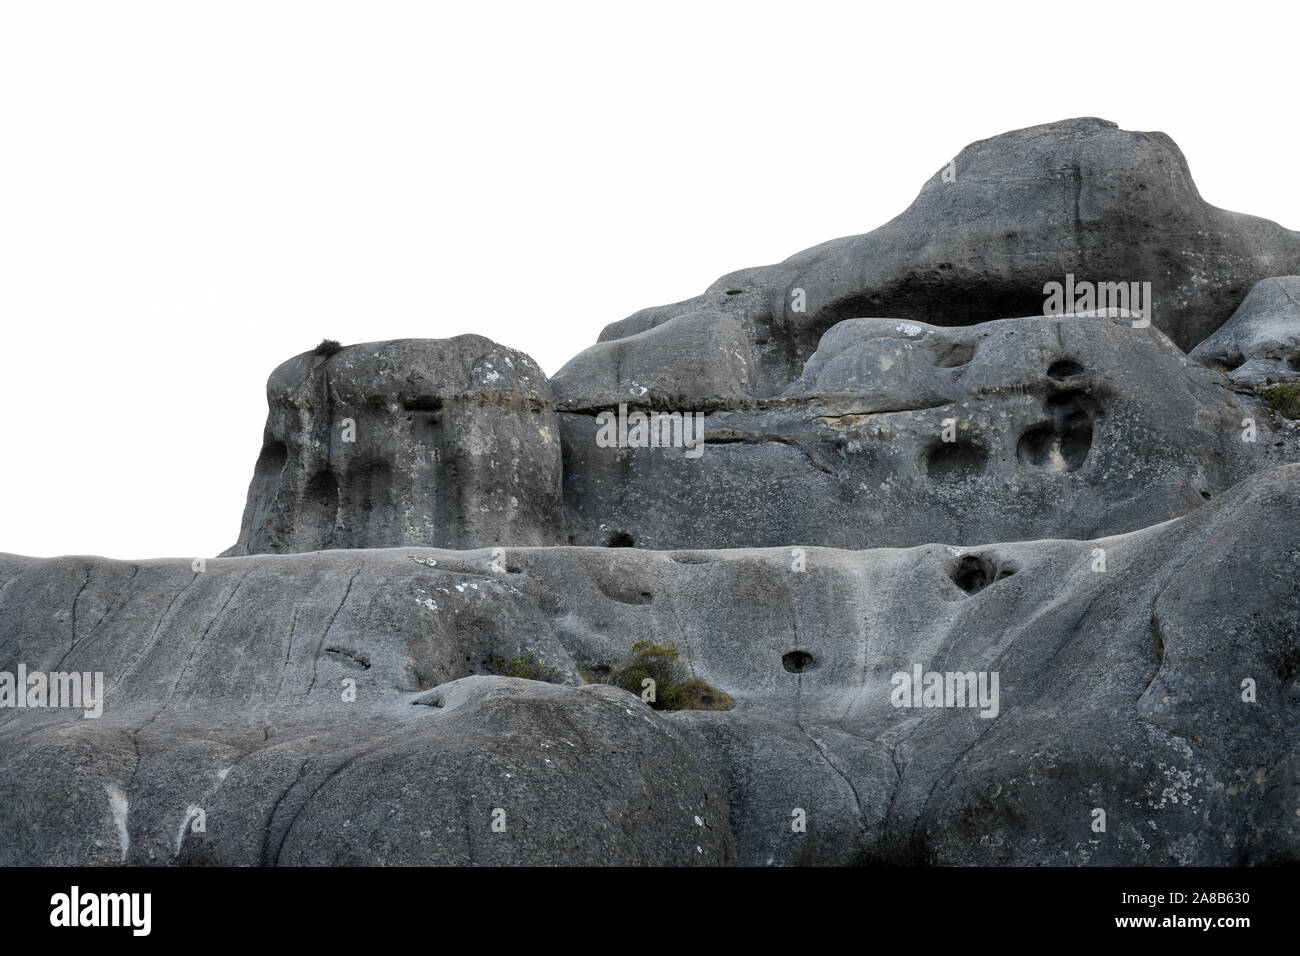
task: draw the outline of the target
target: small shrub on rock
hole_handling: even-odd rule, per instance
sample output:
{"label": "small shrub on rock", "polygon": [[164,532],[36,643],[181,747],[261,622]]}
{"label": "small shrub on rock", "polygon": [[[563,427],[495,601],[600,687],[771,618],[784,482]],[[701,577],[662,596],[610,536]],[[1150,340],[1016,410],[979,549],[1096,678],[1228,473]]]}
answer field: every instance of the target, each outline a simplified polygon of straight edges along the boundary
{"label": "small shrub on rock", "polygon": [[509,659],[496,656],[490,659],[489,666],[496,675],[552,683],[561,682],[561,675],[553,668],[543,666],[533,654],[523,654]]}
{"label": "small shrub on rock", "polygon": [[1263,400],[1285,417],[1293,420],[1300,419],[1300,382],[1289,382],[1269,387],[1262,392]]}
{"label": "small shrub on rock", "polygon": [[648,678],[654,681],[654,699],[646,702],[653,708],[659,710],[729,710],[734,704],[734,699],[702,680],[694,678],[686,679],[675,645],[660,646],[650,641],[640,641],[632,645],[632,659],[625,664],[611,669],[607,681],[640,697],[646,688],[643,682]]}

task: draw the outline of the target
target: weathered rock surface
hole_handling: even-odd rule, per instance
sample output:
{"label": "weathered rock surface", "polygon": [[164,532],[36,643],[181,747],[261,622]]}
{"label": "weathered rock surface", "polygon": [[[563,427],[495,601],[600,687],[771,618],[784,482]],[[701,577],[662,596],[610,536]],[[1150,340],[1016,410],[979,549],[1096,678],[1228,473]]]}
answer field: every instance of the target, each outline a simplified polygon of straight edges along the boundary
{"label": "weathered rock surface", "polygon": [[[0,864],[611,864],[1297,864],[1300,853],[1300,423],[1290,420],[1292,385],[1257,393],[1269,381],[1297,378],[1300,233],[1205,205],[1170,139],[1083,118],[1005,134],[970,146],[927,184],[910,210],[871,234],[828,242],[777,265],[726,275],[701,297],[617,322],[549,382],[530,358],[478,336],[371,343],[298,355],[271,374],[266,432],[237,543],[222,559],[0,558]],[[732,710],[655,711],[629,692],[586,679],[624,669],[645,641],[676,647],[687,674],[731,696]],[[1152,283],[1153,299],[1128,312],[1043,316],[1044,285],[1072,274],[1082,281]],[[704,439],[687,447],[620,447],[597,440],[599,415],[620,410],[620,429],[640,412],[687,412]],[[103,709],[15,707],[17,671],[104,676]]]}
{"label": "weathered rock surface", "polygon": [[328,548],[430,546],[469,548],[499,544],[544,545],[564,543],[559,438],[547,377],[528,356],[473,334],[442,340],[402,340],[354,345],[328,356],[307,352],[286,361],[273,372],[267,384],[269,414],[238,541],[226,554],[301,552]]}
{"label": "weathered rock surface", "polygon": [[[1114,534],[1178,516],[1257,469],[1300,458],[1295,431],[1255,398],[1239,396],[1186,361],[1183,352],[1213,333],[1240,303],[1244,312],[1201,351],[1232,351],[1210,365],[1240,364],[1235,341],[1256,355],[1242,374],[1274,374],[1294,353],[1286,280],[1268,279],[1242,304],[1252,284],[1300,262],[1300,236],[1273,223],[1216,209],[1199,198],[1182,154],[1164,134],[1126,132],[1103,120],[1078,119],[1008,133],[970,145],[930,180],[907,212],[869,234],[826,242],[776,265],[730,273],[695,299],[638,313],[603,330],[599,343],[574,358],[551,379],[563,435],[565,500],[571,542],[666,548],[772,546],[794,543],[854,548]],[[669,449],[600,446],[597,416],[622,405],[631,412],[706,413],[706,452],[698,457]],[[1045,286],[1069,276],[1091,283],[1150,283],[1150,300],[1129,303],[1140,315],[1134,322],[1113,314],[1045,316]]]}
{"label": "weathered rock surface", "polygon": [[1300,276],[1278,276],[1258,282],[1225,324],[1191,351],[1189,357],[1202,364],[1223,372],[1236,382],[1263,384],[1300,378]]}
{"label": "weathered rock surface", "polygon": [[[217,559],[195,574],[188,562],[0,557],[0,660],[46,670],[104,671],[110,688],[99,720],[66,711],[0,710],[0,812],[5,862],[530,862],[729,863],[751,863],[1235,864],[1300,860],[1297,665],[1300,643],[1300,465],[1256,475],[1185,518],[1108,539],[850,552],[808,548],[800,565],[789,549],[674,552],[570,548],[508,549],[504,570],[493,571],[492,553],[399,549]],[[733,711],[656,713],[625,691],[580,684],[576,667],[623,659],[637,639],[677,643],[694,674],[735,696]],[[891,676],[920,664],[926,671],[998,673],[997,717],[969,708],[898,708],[891,704]],[[569,686],[479,676],[491,656],[525,649]],[[206,833],[187,831],[192,806],[206,810]],[[506,810],[507,832],[491,832],[492,809]],[[339,700],[343,678],[356,680],[356,702]],[[1108,815],[1104,834],[1091,829],[1096,808]],[[807,833],[791,829],[796,810],[806,813]],[[1255,682],[1257,701],[1243,701],[1244,679]]]}
{"label": "weathered rock surface", "polygon": [[[1164,134],[1127,132],[1098,119],[1079,119],[1016,131],[973,144],[927,183],[909,211],[868,235],[828,242],[779,264],[727,276],[698,299],[641,313],[611,327],[548,382],[529,358],[476,336],[354,345],[329,358],[304,353],[275,370],[267,387],[271,413],[234,555],[347,547],[627,545],[658,549],[812,545],[854,548],[1116,534],[1181,515],[1255,470],[1300,458],[1296,432],[1261,402],[1187,362],[1182,352],[1219,326],[1259,277],[1300,268],[1300,235],[1263,220],[1217,210],[1200,200],[1180,151]],[[1284,279],[1263,282],[1213,349],[1253,348],[1242,376],[1290,360]],[[1045,285],[1071,274],[1083,281],[1151,283],[1150,328],[1117,315],[1043,316]],[[703,455],[670,448],[601,447],[597,416],[619,410],[706,415]]]}
{"label": "weathered rock surface", "polygon": [[[0,660],[25,662],[30,670],[103,671],[107,687],[102,717],[86,719],[81,711],[0,709],[1,865],[30,864],[534,864],[718,865],[736,860],[723,799],[677,729],[631,694],[608,686],[564,686],[476,674],[493,653],[515,654],[514,641],[537,641],[549,657],[563,653],[558,644],[535,633],[543,618],[478,557],[450,552],[463,568],[434,571],[420,552],[381,550],[212,560],[199,574],[182,561],[117,562],[77,557],[41,562],[0,556]],[[203,810],[203,832],[194,832],[195,810]]]}
{"label": "weathered rock surface", "polygon": [[[926,182],[914,203],[895,219],[869,233],[825,242],[774,265],[745,269],[723,276],[698,298],[644,310],[604,329],[601,343],[625,339],[687,315],[692,324],[715,326],[717,312],[731,316],[745,329],[756,374],[751,397],[777,396],[797,376],[827,330],[847,317],[887,316],[935,325],[971,325],[988,320],[1043,314],[1045,284],[1073,275],[1090,282],[1152,282],[1154,323],[1186,352],[1220,326],[1260,278],[1300,273],[1300,235],[1267,220],[1217,209],[1200,198],[1182,152],[1166,134],[1122,130],[1104,119],[1080,118],[1005,133],[970,145]],[[634,367],[650,366],[671,379],[678,375],[675,365],[628,357]],[[708,400],[707,378],[692,398]],[[649,342],[628,347],[660,350]]]}
{"label": "weathered rock surface", "polygon": [[[1219,377],[1194,364],[1156,328],[1134,328],[1130,316],[1040,316],[988,322],[970,327],[941,327],[893,319],[848,319],[826,333],[798,378],[777,397],[748,401],[720,397],[707,407],[704,452],[695,457],[682,448],[600,447],[596,415],[621,403],[645,411],[678,408],[673,388],[635,398],[596,388],[605,379],[585,362],[617,363],[616,341],[595,348],[575,362],[580,375],[562,374],[553,382],[560,409],[570,539],[581,546],[623,543],[651,549],[804,545],[853,548],[914,545],[930,541],[973,543],[1046,537],[1084,538],[1130,531],[1186,513],[1255,470],[1300,458],[1300,434],[1255,398],[1235,393]],[[733,362],[734,352],[719,348],[720,362]],[[634,338],[653,336],[675,325],[670,323]]]}

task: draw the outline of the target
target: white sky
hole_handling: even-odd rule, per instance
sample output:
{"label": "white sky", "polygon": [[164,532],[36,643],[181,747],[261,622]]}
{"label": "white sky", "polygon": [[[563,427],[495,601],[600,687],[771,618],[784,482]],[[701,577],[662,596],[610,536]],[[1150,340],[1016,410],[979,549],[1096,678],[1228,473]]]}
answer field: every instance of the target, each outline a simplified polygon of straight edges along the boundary
{"label": "white sky", "polygon": [[548,3],[32,2],[0,1],[0,317],[4,434],[0,447],[0,552],[131,557],[213,555],[234,542],[265,419],[264,381],[274,365],[330,336],[346,343],[476,332],[529,353],[551,374],[608,324],[641,308],[693,296],[726,271],[776,261],[827,238],[868,231],[902,211],[926,179],[968,142],[1024,126],[1082,115],[1102,116],[1130,129],[1165,130],[1182,146],[1207,201],[1300,228],[1295,112],[1297,15],[1284,4],[1191,5],[900,2],[887,9],[867,3]]}

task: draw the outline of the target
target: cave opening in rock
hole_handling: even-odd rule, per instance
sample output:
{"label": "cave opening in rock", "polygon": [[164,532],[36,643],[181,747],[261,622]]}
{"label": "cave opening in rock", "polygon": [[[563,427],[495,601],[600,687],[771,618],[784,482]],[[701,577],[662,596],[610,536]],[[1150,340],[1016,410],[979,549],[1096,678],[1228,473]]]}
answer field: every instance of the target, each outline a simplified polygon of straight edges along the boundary
{"label": "cave opening in rock", "polygon": [[785,670],[792,673],[800,673],[809,669],[815,661],[811,653],[801,650],[794,650],[783,654],[782,663]]}

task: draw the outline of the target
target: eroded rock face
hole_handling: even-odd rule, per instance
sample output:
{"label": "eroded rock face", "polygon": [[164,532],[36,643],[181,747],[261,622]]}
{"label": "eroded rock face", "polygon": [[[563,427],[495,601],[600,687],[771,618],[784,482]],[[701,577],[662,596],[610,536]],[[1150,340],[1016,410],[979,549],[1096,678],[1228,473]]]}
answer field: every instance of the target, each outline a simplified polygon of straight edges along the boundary
{"label": "eroded rock face", "polygon": [[640,401],[611,389],[600,396],[590,382],[609,380],[593,373],[572,391],[568,374],[555,378],[565,453],[566,501],[572,538],[576,544],[680,548],[812,545],[852,548],[913,545],[935,540],[967,543],[1052,537],[1084,538],[1134,530],[1190,511],[1253,471],[1300,457],[1298,438],[1260,402],[1223,387],[1154,328],[1134,328],[1131,315],[1012,318],[973,326],[941,327],[895,319],[850,319],[829,329],[797,378],[778,397],[749,401],[718,398],[707,408],[704,453],[694,457],[681,448],[599,447],[595,414],[625,401],[631,408],[668,395],[654,388]]}
{"label": "eroded rock face", "polygon": [[558,409],[574,411],[606,408],[621,401],[670,408],[697,408],[704,410],[744,402],[753,396],[758,382],[745,329],[738,319],[720,311],[679,317],[625,338],[602,342],[586,350],[567,363],[553,381]]}
{"label": "eroded rock face", "polygon": [[[642,312],[612,327],[549,382],[528,357],[478,336],[373,343],[292,358],[270,376],[268,424],[238,542],[224,558],[128,562],[86,557],[38,560],[0,553],[0,833],[0,865],[637,864],[1237,865],[1300,862],[1300,429],[1251,392],[1295,370],[1300,235],[1203,204],[1169,138],[1086,118],[1006,134],[967,147],[899,218],[870,234],[822,244],[779,265],[730,274],[693,301]],[[731,710],[656,711],[632,693],[588,681],[628,666],[645,642],[675,647],[685,671]],[[1069,274],[1090,282],[1152,282],[1152,313],[1041,315],[1045,284]],[[18,668],[28,673],[103,675],[103,696],[74,708],[13,707]],[[703,443],[620,448],[602,429],[649,411],[688,413]]]}
{"label": "eroded rock face", "polygon": [[309,351],[287,361],[272,373],[267,388],[269,411],[263,447],[256,465],[238,541],[226,554],[279,553],[341,548],[429,545],[465,548],[498,544],[543,545],[564,543],[559,436],[547,378],[529,357],[474,334],[443,340],[402,340],[353,345],[326,357]]}
{"label": "eroded rock face", "polygon": [[[519,597],[519,570],[492,572],[492,552],[381,550],[212,559],[200,573],[182,561],[120,562],[71,558],[40,562],[0,555],[0,661],[24,661],[32,670],[102,671],[107,686],[101,718],[86,719],[80,710],[0,710],[1,827],[0,864],[403,865],[517,864],[718,865],[736,861],[724,800],[676,727],[628,692],[570,677],[568,686],[485,675],[492,657],[518,655],[520,642],[555,664],[568,659],[535,604]],[[196,809],[204,810],[204,832],[191,829]]]}
{"label": "eroded rock face", "polygon": [[[822,545],[852,548],[1117,533],[1186,513],[1254,470],[1297,458],[1297,437],[1264,404],[1187,364],[1181,351],[1220,325],[1259,276],[1300,261],[1300,236],[1266,221],[1219,211],[1200,200],[1179,150],[1162,134],[1126,132],[1102,120],[1081,119],[1013,132],[971,145],[929,182],[908,212],[870,234],[823,244],[779,265],[728,275],[698,300],[643,312],[611,327],[547,383],[531,359],[475,336],[356,345],[330,357],[300,355],[275,371],[268,388],[271,411],[235,554],[359,547],[583,544],[675,548]],[[1292,355],[1280,309],[1292,305],[1284,280],[1267,280],[1198,358],[1217,368],[1246,361],[1234,342],[1256,355],[1239,375],[1272,374]],[[620,447],[599,441],[601,418],[623,406],[633,415],[654,412],[706,417],[704,450]],[[1069,275],[1081,282],[1149,284],[1140,314],[1043,316],[1046,285]]]}
{"label": "eroded rock face", "polygon": [[[698,324],[716,326],[716,312],[732,316],[745,330],[756,375],[751,397],[778,395],[796,377],[826,331],[845,318],[888,316],[929,324],[960,325],[1043,313],[1045,284],[1073,275],[1087,282],[1151,282],[1153,323],[1186,351],[1220,327],[1260,278],[1300,272],[1300,235],[1269,221],[1218,209],[1202,201],[1181,151],[1166,134],[1125,131],[1101,119],[1081,118],[1014,131],[971,144],[929,179],[912,205],[897,218],[867,234],[828,241],[774,265],[745,269],[724,276],[697,298],[641,311],[604,329],[599,341],[610,344],[687,315]],[[675,375],[673,362],[658,366],[662,375]]]}
{"label": "eroded rock face", "polygon": [[[395,549],[216,559],[196,574],[187,562],[0,557],[0,659],[36,670],[103,671],[109,688],[98,720],[70,710],[0,710],[0,825],[15,838],[0,845],[4,863],[626,863],[1231,864],[1295,861],[1300,855],[1294,818],[1300,786],[1295,683],[1300,650],[1300,465],[1259,474],[1187,517],[1129,534],[1096,540],[844,552],[830,549],[663,552],[571,548],[507,549],[504,571],[488,552]],[[729,712],[655,712],[624,690],[581,684],[577,668],[619,659],[647,635],[677,645],[693,674],[734,696]],[[996,694],[965,706],[896,706],[898,673],[929,672],[997,676]],[[482,675],[491,656],[526,651],[554,670],[560,686]],[[185,828],[196,807],[206,810],[206,833]],[[505,810],[506,832],[490,829],[495,809]],[[1092,830],[1097,808],[1106,811],[1106,833]],[[807,832],[791,828],[801,810]]]}
{"label": "eroded rock face", "polygon": [[1262,280],[1256,284],[1227,322],[1190,352],[1189,358],[1223,372],[1236,382],[1266,384],[1300,378],[1300,276],[1279,276]]}

